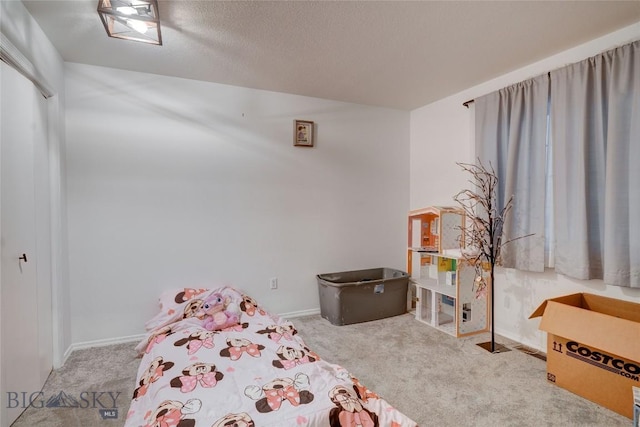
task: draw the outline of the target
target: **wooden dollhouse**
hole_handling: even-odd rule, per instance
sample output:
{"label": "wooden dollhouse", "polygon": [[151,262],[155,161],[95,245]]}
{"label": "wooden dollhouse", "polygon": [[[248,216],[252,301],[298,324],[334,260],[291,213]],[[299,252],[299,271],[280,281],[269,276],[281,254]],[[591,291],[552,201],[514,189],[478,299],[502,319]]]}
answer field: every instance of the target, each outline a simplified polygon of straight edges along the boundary
{"label": "wooden dollhouse", "polygon": [[452,207],[434,206],[408,212],[408,225],[407,269],[416,292],[416,319],[457,337],[488,331],[489,322],[487,298],[486,293],[477,293],[475,287],[476,269],[465,260],[460,250],[463,245],[461,236],[466,221],[464,210]]}

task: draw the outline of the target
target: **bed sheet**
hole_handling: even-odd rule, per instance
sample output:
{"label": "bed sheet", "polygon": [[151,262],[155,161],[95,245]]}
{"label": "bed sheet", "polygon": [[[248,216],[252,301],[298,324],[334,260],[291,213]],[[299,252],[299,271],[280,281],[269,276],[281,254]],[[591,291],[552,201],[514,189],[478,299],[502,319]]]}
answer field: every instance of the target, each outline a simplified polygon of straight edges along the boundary
{"label": "bed sheet", "polygon": [[[232,288],[227,287],[215,290],[186,288],[161,295],[161,313],[147,324],[149,334],[137,347],[142,357],[136,380],[136,386],[124,427],[248,427],[252,426],[271,427],[306,426],[339,427],[416,427],[415,423],[357,380],[342,367],[324,360],[305,345],[292,322],[266,312],[250,297]],[[212,292],[221,292],[238,303],[241,310],[240,324],[218,331],[205,330],[197,314],[203,300]]]}

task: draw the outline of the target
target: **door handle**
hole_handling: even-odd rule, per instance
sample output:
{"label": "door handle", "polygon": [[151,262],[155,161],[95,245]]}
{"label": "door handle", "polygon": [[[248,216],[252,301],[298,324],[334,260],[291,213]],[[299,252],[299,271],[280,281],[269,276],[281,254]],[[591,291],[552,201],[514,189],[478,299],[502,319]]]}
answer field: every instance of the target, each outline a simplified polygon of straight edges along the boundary
{"label": "door handle", "polygon": [[25,262],[26,263],[27,261],[28,263],[26,254],[23,253],[21,257],[19,257],[19,260],[21,260]]}

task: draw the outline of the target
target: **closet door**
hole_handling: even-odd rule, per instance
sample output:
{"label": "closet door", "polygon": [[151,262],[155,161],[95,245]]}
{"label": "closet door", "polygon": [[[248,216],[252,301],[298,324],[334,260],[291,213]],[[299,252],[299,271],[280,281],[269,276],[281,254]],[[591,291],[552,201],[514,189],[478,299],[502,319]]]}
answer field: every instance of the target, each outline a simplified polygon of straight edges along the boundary
{"label": "closet door", "polygon": [[[43,180],[43,171],[35,171],[34,163],[42,164],[42,151],[46,150],[47,120],[46,101],[32,83],[6,64],[0,62],[0,118],[1,122],[0,145],[0,208],[1,236],[0,297],[1,333],[0,340],[2,372],[0,377],[3,414],[0,425],[10,425],[26,407],[22,392],[26,392],[27,400],[30,394],[40,391],[50,369],[52,349],[46,347],[51,335],[51,280],[44,271],[38,271],[38,257],[41,253],[50,254],[50,248],[46,247],[51,237],[43,239],[39,249],[36,230],[50,233],[49,218],[37,217],[42,215],[50,217],[47,212],[36,214],[36,206],[41,209],[49,191],[41,188],[36,192],[37,182]],[[47,325],[49,339],[45,338],[41,325]],[[50,263],[44,262],[44,269],[50,269]]]}

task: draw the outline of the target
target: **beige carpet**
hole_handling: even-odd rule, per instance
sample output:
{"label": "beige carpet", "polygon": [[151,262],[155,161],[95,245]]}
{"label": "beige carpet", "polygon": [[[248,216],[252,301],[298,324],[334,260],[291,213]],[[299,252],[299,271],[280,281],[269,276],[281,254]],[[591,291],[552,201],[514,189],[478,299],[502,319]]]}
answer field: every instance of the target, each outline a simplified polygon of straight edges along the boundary
{"label": "beige carpet", "polygon": [[[440,426],[597,426],[610,427],[631,425],[630,420],[548,383],[545,378],[545,361],[517,350],[493,355],[475,344],[489,340],[488,334],[470,338],[456,339],[416,321],[410,314],[376,321],[337,327],[317,315],[292,320],[309,346],[322,357],[348,369],[366,385],[415,420],[421,427]],[[123,425],[134,385],[138,361],[133,350],[135,343],[75,351],[62,368],[52,373],[44,388],[41,408],[30,408],[14,423],[13,427],[119,427]],[[46,401],[55,396],[53,403],[66,401],[60,391],[77,401],[80,407],[46,408]],[[117,413],[107,411],[114,400]],[[515,344],[500,339],[510,349]]]}

